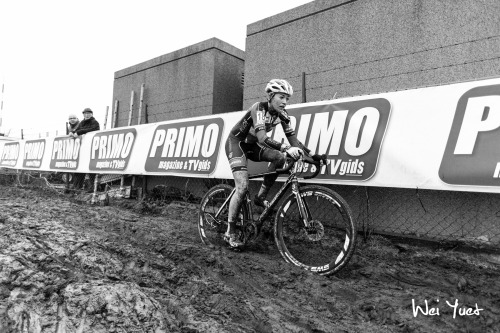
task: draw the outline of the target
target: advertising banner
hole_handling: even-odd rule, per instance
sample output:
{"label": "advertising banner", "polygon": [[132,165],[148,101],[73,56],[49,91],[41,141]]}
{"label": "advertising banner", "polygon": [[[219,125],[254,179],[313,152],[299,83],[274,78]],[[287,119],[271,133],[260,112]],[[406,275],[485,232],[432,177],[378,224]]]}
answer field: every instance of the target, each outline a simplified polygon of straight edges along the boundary
{"label": "advertising banner", "polygon": [[[323,167],[318,177],[304,182],[332,184],[500,193],[500,151],[497,147],[500,140],[500,78],[494,78],[439,86],[291,105],[286,107],[297,138],[314,153],[326,154],[329,164]],[[231,179],[232,175],[223,145],[232,127],[245,115],[246,110],[228,113],[125,127],[87,133],[77,138],[64,137],[0,142],[0,167],[46,171],[193,177]],[[268,164],[249,162],[249,174],[265,172]],[[287,140],[280,125],[267,134],[277,141]],[[310,166],[300,176],[315,172],[314,167]]]}
{"label": "advertising banner", "polygon": [[201,174],[208,175],[212,173],[216,167],[224,124],[224,121],[220,118],[209,119],[179,123],[160,125],[155,129],[153,137],[151,141],[148,154],[145,160],[145,170],[149,172],[172,172],[190,174]]}
{"label": "advertising banner", "polygon": [[[290,110],[289,114],[298,139],[311,150],[311,154],[327,154],[329,164],[323,168],[317,179],[362,180],[367,180],[374,175],[377,165],[382,142],[388,124],[391,108],[391,104],[387,99],[380,98],[351,102],[295,108]],[[286,138],[282,129],[279,125],[273,132],[271,136],[274,140],[282,141]],[[250,173],[264,172],[262,163],[251,163]],[[313,173],[316,169],[312,168],[306,171],[304,175]]]}
{"label": "advertising banner", "polygon": [[125,170],[128,165],[137,134],[137,130],[134,128],[125,128],[123,129],[104,132],[99,132],[92,137],[91,149],[91,153],[89,166],[89,170],[103,172],[113,170]]}
{"label": "advertising banner", "polygon": [[488,85],[474,88],[462,95],[458,102],[439,172],[439,176],[443,182],[450,184],[496,186],[500,186],[500,151],[499,147],[500,139],[500,85]]}
{"label": "advertising banner", "polygon": [[53,170],[75,170],[78,168],[79,156],[81,144],[81,138],[64,137],[62,138],[55,138],[53,142],[50,164],[50,168]]}
{"label": "advertising banner", "polygon": [[3,149],[1,154],[0,165],[1,166],[8,167],[12,167],[16,165],[19,157],[20,146],[19,142],[9,142],[4,144]]}
{"label": "advertising banner", "polygon": [[38,140],[27,140],[25,143],[24,148],[23,163],[23,167],[30,168],[41,168],[42,159],[44,155],[46,143],[46,139],[40,139]]}

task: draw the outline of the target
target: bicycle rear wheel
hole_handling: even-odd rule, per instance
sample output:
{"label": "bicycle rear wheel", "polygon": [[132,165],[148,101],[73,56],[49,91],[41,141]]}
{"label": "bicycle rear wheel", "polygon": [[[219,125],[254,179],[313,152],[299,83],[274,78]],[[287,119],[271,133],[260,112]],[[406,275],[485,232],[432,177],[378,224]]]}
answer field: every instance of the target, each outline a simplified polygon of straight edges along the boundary
{"label": "bicycle rear wheel", "polygon": [[[227,229],[228,218],[229,200],[227,200],[233,188],[229,185],[225,184],[219,184],[210,189],[201,200],[198,222],[198,228],[201,240],[205,245],[216,246],[226,246],[223,236]],[[241,225],[241,221],[247,217],[246,211],[246,206],[243,204],[237,218],[237,226]]]}
{"label": "bicycle rear wheel", "polygon": [[286,261],[308,270],[315,272],[321,275],[329,275],[337,272],[345,266],[353,255],[356,243],[356,226],[353,219],[351,210],[345,200],[333,190],[320,186],[313,185],[301,187],[300,194],[310,215],[310,228],[305,227],[300,215],[295,195],[291,194],[284,200],[278,209],[274,228],[275,240],[281,254]]}

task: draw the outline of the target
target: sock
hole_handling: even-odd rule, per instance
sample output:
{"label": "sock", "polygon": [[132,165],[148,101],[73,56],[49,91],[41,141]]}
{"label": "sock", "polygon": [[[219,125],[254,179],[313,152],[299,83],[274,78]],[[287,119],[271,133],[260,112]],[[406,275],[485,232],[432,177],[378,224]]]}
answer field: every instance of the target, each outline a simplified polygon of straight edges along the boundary
{"label": "sock", "polygon": [[229,221],[228,223],[228,227],[227,232],[228,234],[232,234],[236,232],[236,222]]}

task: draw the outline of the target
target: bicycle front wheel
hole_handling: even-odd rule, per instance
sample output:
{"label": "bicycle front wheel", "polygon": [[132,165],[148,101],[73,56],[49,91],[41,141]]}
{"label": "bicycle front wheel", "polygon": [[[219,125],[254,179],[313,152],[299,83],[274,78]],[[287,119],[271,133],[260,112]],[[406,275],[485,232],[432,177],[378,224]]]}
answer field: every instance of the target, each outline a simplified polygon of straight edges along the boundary
{"label": "bicycle front wheel", "polygon": [[315,272],[321,275],[329,275],[337,272],[345,266],[353,255],[356,243],[356,228],[351,210],[347,203],[339,194],[328,188],[313,185],[301,187],[300,194],[309,215],[309,226],[306,227],[300,213],[295,195],[291,194],[284,200],[278,209],[274,229],[275,240],[281,254],[286,261],[308,270]]}
{"label": "bicycle front wheel", "polygon": [[[226,184],[219,184],[210,189],[201,200],[198,222],[198,228],[201,239],[205,245],[216,246],[226,246],[223,236],[227,229],[228,219],[229,203],[228,199],[232,191],[233,187]],[[246,206],[243,204],[240,210],[240,214],[237,214],[236,220],[237,228],[241,225],[243,220],[248,216]]]}

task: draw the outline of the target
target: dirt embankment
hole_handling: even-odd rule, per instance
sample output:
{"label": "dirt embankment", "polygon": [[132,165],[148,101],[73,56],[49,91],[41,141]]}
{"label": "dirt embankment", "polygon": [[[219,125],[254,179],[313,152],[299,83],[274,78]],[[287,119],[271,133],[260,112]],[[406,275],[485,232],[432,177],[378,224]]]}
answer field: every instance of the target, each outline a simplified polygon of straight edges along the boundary
{"label": "dirt embankment", "polygon": [[281,258],[271,238],[264,238],[245,252],[236,253],[226,249],[214,250],[202,245],[198,239],[195,207],[176,203],[166,206],[160,216],[142,215],[135,210],[120,208],[116,201],[107,207],[91,206],[50,191],[0,186],[0,332],[312,332],[500,332],[500,255],[466,253],[394,244],[384,238],[374,237],[367,243],[360,243],[353,259],[347,269],[332,277],[321,277],[287,264]]}

